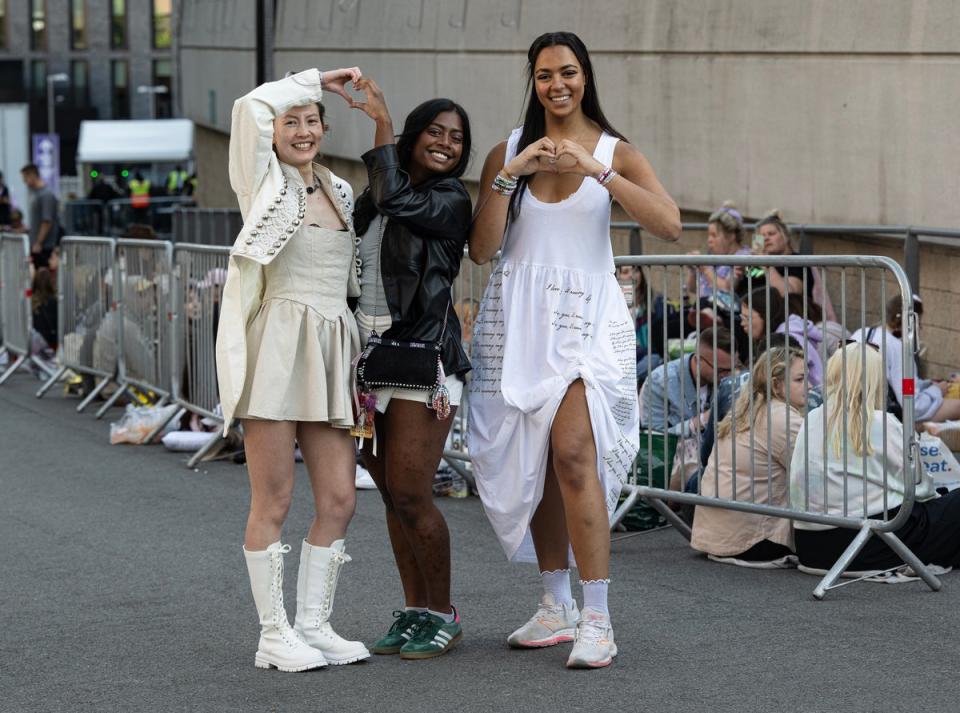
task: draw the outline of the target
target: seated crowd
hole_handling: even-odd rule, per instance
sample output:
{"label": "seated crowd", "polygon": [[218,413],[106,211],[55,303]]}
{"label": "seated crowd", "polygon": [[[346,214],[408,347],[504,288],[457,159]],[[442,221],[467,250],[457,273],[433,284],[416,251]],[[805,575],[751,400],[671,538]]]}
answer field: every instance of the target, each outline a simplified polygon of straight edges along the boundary
{"label": "seated crowd", "polygon": [[[697,266],[685,268],[683,305],[671,304],[647,286],[647,274],[636,268],[620,268],[619,281],[633,276],[641,418],[645,430],[675,435],[677,442],[668,487],[713,497],[829,515],[893,519],[903,499],[903,366],[902,302],[899,293],[884,305],[882,323],[848,334],[838,322],[818,268],[788,266]],[[857,530],[784,517],[697,505],[692,511],[692,547],[716,559],[781,564],[794,560],[814,570],[829,569],[856,536]],[[929,477],[917,485],[916,505],[896,536],[925,563],[946,566],[960,564],[960,490],[939,497]],[[960,419],[960,382],[921,379],[915,362],[914,415],[918,430],[936,430],[928,424]],[[712,255],[748,255],[742,217],[729,202],[709,217],[706,252]],[[755,224],[754,255],[787,256],[796,253],[790,230],[776,211]],[[887,569],[904,563],[883,538],[874,537],[854,559],[851,570]],[[915,295],[913,306],[919,331],[924,305]],[[943,437],[949,448],[958,449],[952,438]]]}

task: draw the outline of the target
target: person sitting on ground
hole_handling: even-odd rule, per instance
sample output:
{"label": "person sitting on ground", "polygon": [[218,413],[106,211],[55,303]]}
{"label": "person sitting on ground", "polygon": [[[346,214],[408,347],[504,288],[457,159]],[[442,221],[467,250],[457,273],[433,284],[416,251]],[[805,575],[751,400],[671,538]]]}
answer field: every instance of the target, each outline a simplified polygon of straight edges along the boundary
{"label": "person sitting on ground", "polygon": [[[797,436],[790,467],[790,497],[792,505],[810,512],[838,516],[882,518],[886,507],[888,520],[896,516],[904,498],[903,474],[909,468],[903,449],[903,426],[897,418],[884,410],[886,388],[881,355],[876,349],[854,342],[839,349],[827,362],[824,405],[810,413]],[[916,489],[916,499],[906,523],[893,533],[925,564],[960,567],[960,490],[938,498],[930,475],[924,474]],[[796,520],[794,524],[795,550],[801,565],[820,570],[830,569],[857,535],[858,530]],[[847,568],[852,571],[881,570],[899,566],[904,562],[882,539],[873,536],[866,543]]]}
{"label": "person sitting on ground", "polygon": [[641,415],[644,428],[660,432],[668,432],[686,437],[699,434],[709,417],[710,395],[715,384],[725,376],[730,375],[737,366],[737,360],[730,333],[725,327],[718,325],[701,332],[696,351],[661,365],[653,370],[641,389]]}
{"label": "person sitting on ground", "polygon": [[[764,285],[768,282],[782,294],[789,292],[800,294],[806,292],[808,303],[816,303],[821,309],[828,320],[836,319],[829,296],[822,282],[819,270],[807,267],[756,267],[745,271],[745,276],[737,286],[738,296],[743,297],[750,291]],[[777,208],[766,214],[755,226],[755,240],[760,242],[760,254],[768,256],[791,256],[799,253],[794,241],[794,237]]]}
{"label": "person sitting on ground", "polygon": [[[732,201],[725,201],[720,209],[711,214],[708,220],[707,237],[708,255],[750,255],[750,249],[743,244],[744,231],[743,218]],[[688,294],[696,293],[699,299],[710,298],[714,292],[733,293],[738,281],[743,273],[742,269],[727,265],[715,267],[706,265],[687,267],[685,279],[685,289]],[[692,250],[687,255],[701,255],[700,250]],[[709,306],[708,302],[702,306]]]}
{"label": "person sitting on ground", "polygon": [[57,305],[57,288],[54,274],[49,268],[38,268],[33,278],[31,296],[32,325],[35,337],[32,341],[33,353],[56,349],[58,341],[57,326],[58,322]]}
{"label": "person sitting on ground", "polygon": [[616,276],[634,323],[636,337],[637,357],[638,361],[646,355],[648,342],[649,344],[647,297],[648,288],[645,273],[641,267],[633,265],[619,265],[616,270]]}
{"label": "person sitting on ground", "polygon": [[[850,338],[856,341],[863,341],[885,350],[886,374],[887,382],[892,398],[888,400],[888,409],[893,401],[897,404],[892,409],[899,419],[903,401],[902,314],[902,296],[898,294],[888,300],[886,307],[886,324],[873,326],[863,330],[857,330]],[[960,394],[956,395],[951,391],[952,383],[915,378],[914,417],[916,422],[938,422],[960,419]],[[923,301],[914,294],[913,303],[918,332],[922,321],[923,311]],[[919,373],[915,360],[914,373]]]}
{"label": "person sitting on ground", "polygon": [[[701,436],[700,455],[701,466],[705,469],[713,450],[717,425],[724,420],[742,389],[750,380],[750,369],[727,377],[720,381],[715,390],[716,394],[715,399],[711,404],[711,411],[709,419]],[[783,333],[775,333],[770,336],[769,345],[761,341],[754,348],[753,354],[754,364],[768,349],[791,348],[802,354],[802,344],[793,337]],[[812,387],[807,392],[806,412],[818,407],[822,402],[820,387]],[[698,478],[688,483],[687,492],[698,492],[699,473]]]}
{"label": "person sitting on ground", "polygon": [[[824,334],[814,324],[820,317],[820,309],[813,303],[808,301],[807,308],[808,319],[803,318],[803,297],[792,293],[786,298],[775,290],[760,287],[752,291],[741,303],[739,327],[745,335],[756,343],[767,340],[767,334],[786,333],[793,337],[802,346],[806,343],[808,381],[811,386],[820,386],[823,378],[823,364],[820,352]],[[738,347],[744,348],[743,342],[738,341]]]}
{"label": "person sitting on ground", "polygon": [[[776,347],[763,352],[750,372],[749,387],[741,390],[734,409],[718,424],[716,443],[701,482],[701,495],[784,507],[788,502],[787,468],[790,461],[792,444],[802,423],[807,400],[803,374],[803,351],[787,347]],[[792,534],[790,521],[786,519],[698,505],[695,509],[691,545],[695,549],[717,557],[728,557],[751,561],[771,561],[792,554]]]}
{"label": "person sitting on ground", "polygon": [[4,231],[16,234],[27,234],[29,230],[28,226],[23,221],[23,214],[21,210],[13,208],[10,213],[10,223]]}

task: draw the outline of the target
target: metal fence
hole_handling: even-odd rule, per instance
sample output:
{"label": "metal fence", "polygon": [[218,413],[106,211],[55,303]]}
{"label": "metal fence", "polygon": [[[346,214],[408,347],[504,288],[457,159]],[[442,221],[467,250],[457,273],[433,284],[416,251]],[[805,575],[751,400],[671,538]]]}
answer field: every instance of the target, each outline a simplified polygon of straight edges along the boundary
{"label": "metal fence", "polygon": [[[847,569],[872,534],[878,536],[934,590],[940,583],[894,533],[907,522],[921,474],[911,398],[903,398],[900,437],[897,443],[884,420],[880,460],[883,474],[869,479],[856,473],[867,473],[867,451],[851,453],[848,419],[873,430],[874,407],[866,403],[858,421],[854,415],[856,386],[866,390],[866,367],[862,370],[864,385],[846,383],[846,360],[841,370],[843,384],[832,382],[824,375],[833,351],[845,360],[848,350],[840,348],[849,334],[872,326],[867,314],[874,301],[880,302],[881,324],[886,324],[885,302],[896,293],[903,302],[900,353],[905,395],[910,393],[914,378],[913,342],[916,328],[909,283],[903,270],[892,260],[880,257],[653,256],[617,258],[617,264],[641,267],[645,277],[644,308],[649,338],[640,359],[652,365],[662,359],[661,372],[651,371],[641,392],[641,411],[645,427],[647,461],[635,464],[634,480],[625,487],[627,497],[612,519],[617,522],[641,496],[688,538],[697,533],[667,503],[716,508],[822,526],[854,529],[859,532],[813,591],[821,599]],[[718,415],[719,376],[742,362],[742,369],[760,384],[765,353],[776,331],[774,312],[787,319],[783,330],[795,338],[804,398],[818,391],[824,402],[814,420],[825,425],[822,434],[806,430],[812,409],[784,410],[788,419],[777,427],[790,432],[790,414],[803,421],[804,455],[800,474],[789,470],[797,465],[796,454],[776,483],[772,443],[774,429],[770,410],[775,399],[769,379],[756,400],[766,404],[767,414],[754,410],[754,389],[734,380],[732,387],[737,399],[746,393],[751,401],[746,411],[730,408],[727,419],[742,417],[750,445],[737,448],[737,422],[728,423],[730,434],[720,438]],[[803,267],[820,272],[829,267],[840,271],[839,326],[830,338],[824,323],[814,324],[815,303],[807,298],[811,275]],[[744,270],[747,288],[742,299],[725,300],[720,290],[710,289],[706,298],[697,281],[691,296],[689,276],[725,267]],[[843,488],[828,487],[828,463],[835,465],[835,454],[826,449],[834,434],[826,432],[826,414],[830,413],[829,394],[842,394]],[[654,461],[653,431],[671,431],[680,441],[676,457]],[[779,267],[786,275],[802,276],[801,293],[790,299],[771,286],[770,270]],[[879,513],[868,506],[867,489],[881,488],[883,507]],[[882,381],[886,385],[887,335],[881,328]],[[704,469],[701,447],[704,435],[712,436],[713,449]],[[718,326],[733,335],[730,349],[718,348]],[[750,453],[749,470],[737,466],[738,454]],[[767,420],[758,441],[754,432],[761,416]],[[746,335],[746,346],[737,348],[736,334]],[[791,358],[787,359],[785,380],[789,383]],[[674,388],[659,391],[662,379]],[[865,348],[855,350],[866,363]],[[663,338],[657,343],[653,336],[659,330]],[[785,497],[790,483],[794,497]],[[752,459],[762,453],[759,467]]]}
{"label": "metal fence", "polygon": [[231,246],[242,228],[242,220],[239,210],[186,207],[180,207],[173,213],[172,240],[177,243],[204,245]]}
{"label": "metal fence", "polygon": [[0,334],[2,334],[2,347],[0,353],[5,353],[10,360],[7,367],[0,376],[0,384],[4,383],[13,373],[30,359],[31,315],[30,303],[31,285],[29,265],[30,247],[29,239],[26,235],[0,234]]}
{"label": "metal fence", "polygon": [[162,404],[170,397],[171,370],[172,269],[172,244],[165,241],[120,239],[116,242],[115,281],[114,287],[120,303],[116,321],[117,344],[121,345],[118,351],[117,370],[118,389],[97,412],[97,418],[101,418],[122,395],[133,386],[146,391],[153,401],[157,400]]}
{"label": "metal fence", "polygon": [[170,238],[174,230],[174,215],[178,209],[193,205],[193,198],[188,196],[151,196],[147,205],[142,207],[134,207],[130,198],[119,198],[108,201],[81,199],[66,201],[63,205],[63,217],[66,234],[95,237],[105,236],[118,237],[127,237],[131,225],[138,224],[149,225],[158,238],[165,239]]}
{"label": "metal fence", "polygon": [[80,413],[116,378],[119,357],[117,272],[115,268],[116,240],[109,238],[67,236],[60,243],[60,267],[58,271],[58,326],[59,368],[36,393],[41,397],[70,370],[78,374],[94,377],[96,384],[76,408]]}
{"label": "metal fence", "polygon": [[[229,251],[227,247],[199,245],[175,245],[174,250],[174,262],[172,291],[171,354],[171,398],[180,407],[170,420],[179,420],[188,412],[222,423],[216,371],[216,336],[222,291],[226,279]],[[191,457],[187,467],[193,467],[219,440],[219,434],[212,434],[207,444]],[[165,427],[166,423],[160,423],[147,439],[149,443]]]}

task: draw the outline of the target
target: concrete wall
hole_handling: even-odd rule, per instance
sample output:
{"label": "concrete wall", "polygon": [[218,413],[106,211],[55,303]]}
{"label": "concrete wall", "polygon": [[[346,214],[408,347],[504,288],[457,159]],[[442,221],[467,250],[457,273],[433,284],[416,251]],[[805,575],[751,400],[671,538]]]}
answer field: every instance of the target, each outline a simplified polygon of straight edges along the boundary
{"label": "concrete wall", "polygon": [[[474,131],[474,160],[467,179],[477,179],[486,152],[518,124],[523,108],[525,52],[532,38],[547,30],[574,29],[590,47],[604,110],[614,125],[646,153],[666,187],[690,217],[698,218],[732,198],[747,216],[779,207],[790,222],[960,225],[960,142],[951,141],[960,114],[960,4],[954,0],[285,0],[277,5],[274,71],[358,65],[384,88],[398,127],[406,113],[423,99],[447,96],[461,102],[470,114]],[[226,133],[232,100],[253,86],[255,76],[255,21],[252,3],[239,0],[187,0],[181,37],[185,115],[206,126]],[[952,361],[956,367],[960,330],[954,325],[960,307],[960,256],[955,248],[924,244],[921,251],[921,295],[927,301],[923,338],[930,346],[931,374],[943,375]],[[323,147],[332,168],[359,188],[366,182],[354,160],[372,144],[373,125],[333,95],[327,99],[332,130]],[[889,254],[902,262],[902,243],[818,236],[814,251],[825,254]],[[706,246],[702,236],[684,236],[679,247],[644,238],[643,247],[649,252],[679,251]],[[225,162],[219,164],[220,175],[201,176],[201,182],[219,181],[217,204],[228,201]],[[626,236],[614,238],[618,254],[630,252]],[[830,292],[838,292],[838,276],[829,277]],[[208,161],[205,171],[216,172],[220,159]]]}

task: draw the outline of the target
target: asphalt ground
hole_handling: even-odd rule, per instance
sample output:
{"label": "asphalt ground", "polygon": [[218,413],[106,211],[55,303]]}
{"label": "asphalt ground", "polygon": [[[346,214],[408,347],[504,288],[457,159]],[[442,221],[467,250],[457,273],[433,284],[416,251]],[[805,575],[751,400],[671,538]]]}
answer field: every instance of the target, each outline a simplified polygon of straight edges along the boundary
{"label": "asphalt ground", "polygon": [[[452,534],[455,603],[461,611],[465,634],[461,645],[445,657],[415,663],[381,655],[361,664],[296,674],[254,669],[257,624],[240,545],[249,489],[244,466],[215,462],[190,471],[185,456],[152,447],[108,445],[109,420],[119,418],[118,408],[101,421],[74,411],[77,401],[54,390],[40,401],[33,395],[39,383],[27,373],[17,373],[0,392],[0,711],[376,711],[524,711],[764,711],[957,711],[959,644],[949,632],[960,604],[957,576],[947,574],[943,591],[933,594],[920,583],[893,585],[859,583],[830,593],[823,603],[810,598],[816,579],[793,571],[751,571],[705,561],[670,529],[614,541],[610,601],[620,654],[610,669],[568,672],[563,666],[569,645],[538,651],[512,651],[504,644],[507,633],[533,613],[540,593],[535,568],[507,564],[476,499],[438,499]],[[353,559],[343,572],[332,619],[339,632],[371,643],[384,632],[401,600],[377,493],[361,492],[346,546]],[[305,472],[298,465],[295,500],[284,535],[295,549],[287,559],[286,598],[292,618],[299,544],[312,516]]]}

